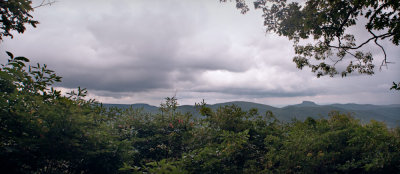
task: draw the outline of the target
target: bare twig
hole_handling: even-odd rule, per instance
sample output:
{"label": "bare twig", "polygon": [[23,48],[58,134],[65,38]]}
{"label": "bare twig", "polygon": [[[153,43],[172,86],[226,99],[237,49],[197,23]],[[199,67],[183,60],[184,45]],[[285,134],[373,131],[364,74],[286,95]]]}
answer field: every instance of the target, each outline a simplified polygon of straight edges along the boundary
{"label": "bare twig", "polygon": [[382,70],[382,67],[385,66],[387,67],[387,55],[385,50],[384,47],[377,42],[378,40],[378,36],[377,38],[374,32],[373,32],[369,29],[368,28],[368,32],[375,37],[375,40],[374,41],[377,46],[379,46],[384,54],[384,59],[383,59],[379,69]]}
{"label": "bare twig", "polygon": [[362,47],[366,44],[370,42],[372,40],[380,38],[387,37],[394,35],[393,33],[386,33],[384,34],[372,37],[367,40],[358,46],[354,47],[342,46],[337,46],[329,45],[329,44],[326,46],[333,48],[341,49],[342,48],[347,49],[351,49],[353,50],[358,49]]}
{"label": "bare twig", "polygon": [[355,58],[356,58],[356,59],[360,64],[361,62],[359,58],[357,58],[357,56],[347,50],[344,51],[348,54],[349,54]]}
{"label": "bare twig", "polygon": [[54,4],[55,3],[57,2],[54,0],[55,1],[46,0],[42,0],[42,2],[38,5],[34,7],[33,8],[33,9],[45,6]]}

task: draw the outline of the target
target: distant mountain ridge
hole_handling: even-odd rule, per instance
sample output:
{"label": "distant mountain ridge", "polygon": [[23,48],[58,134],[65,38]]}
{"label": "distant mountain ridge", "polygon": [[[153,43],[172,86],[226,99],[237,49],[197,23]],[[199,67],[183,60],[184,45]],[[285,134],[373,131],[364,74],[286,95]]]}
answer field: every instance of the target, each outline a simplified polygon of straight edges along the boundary
{"label": "distant mountain ridge", "polygon": [[[327,118],[329,113],[332,111],[338,111],[342,113],[351,113],[355,118],[359,119],[363,122],[369,122],[370,120],[383,121],[390,127],[400,126],[400,104],[384,105],[358,104],[351,103],[347,104],[339,104],[319,105],[311,101],[304,101],[300,104],[290,105],[280,108],[258,103],[239,101],[231,101],[233,102],[220,103],[209,105],[207,106],[214,110],[220,107],[233,104],[239,107],[244,111],[248,111],[252,108],[258,109],[259,114],[264,115],[268,111],[272,111],[279,120],[285,121],[289,121],[293,119],[304,120],[308,117],[319,118]],[[159,113],[159,108],[148,104],[140,103],[131,105],[125,104],[103,104],[104,106],[109,107],[128,108],[132,106],[134,108],[142,108],[144,112],[155,113]],[[193,105],[182,105],[177,108],[177,111],[184,113],[188,112],[196,116],[201,116]]]}

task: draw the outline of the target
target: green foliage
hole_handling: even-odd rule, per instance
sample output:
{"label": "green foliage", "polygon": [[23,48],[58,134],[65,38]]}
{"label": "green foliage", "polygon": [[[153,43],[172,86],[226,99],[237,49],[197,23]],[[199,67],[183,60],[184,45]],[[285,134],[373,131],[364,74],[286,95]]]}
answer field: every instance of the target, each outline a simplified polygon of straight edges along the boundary
{"label": "green foliage", "polygon": [[201,103],[195,103],[195,106],[196,108],[202,116],[206,116],[208,117],[212,115],[213,113],[211,109],[212,108],[207,107],[206,102],[205,104],[204,98]]}
{"label": "green foliage", "polygon": [[[288,123],[280,122],[270,110],[261,116],[257,109],[243,110],[235,105],[222,106],[215,110],[208,107],[204,101],[196,105],[204,118],[196,119],[191,114],[177,112],[178,101],[175,97],[167,97],[165,102],[160,105],[160,114],[145,113],[140,109],[105,108],[100,104],[91,99],[85,100],[87,92],[84,87],[63,95],[51,86],[62,79],[53,71],[48,69],[46,65],[26,66],[30,59],[23,57],[16,57],[8,51],[8,64],[0,66],[0,170],[4,173],[400,173],[400,128],[388,129],[385,124],[375,121],[363,125],[349,115],[332,112],[329,119],[319,119],[307,118],[304,122],[296,121]],[[358,14],[370,19],[367,30],[388,30],[388,35],[372,37],[377,45],[377,38],[390,38],[394,44],[398,44],[398,1],[330,1],[326,1],[309,0],[302,9],[297,3],[288,4],[283,0],[267,0],[273,3],[271,8],[267,7],[264,0],[258,0],[255,8],[262,8],[270,30],[295,40],[307,38],[312,35],[317,39],[324,38],[329,40],[316,46],[296,46],[296,53],[304,57],[299,57],[300,67],[310,66],[321,75],[337,73],[335,69],[324,63],[315,66],[308,63],[307,57],[313,57],[318,60],[324,60],[331,49],[328,44],[334,40],[329,38],[334,36],[347,41],[347,45],[339,49],[338,57],[343,56],[353,46],[354,38],[350,35],[344,35],[344,28],[355,24]],[[3,36],[12,36],[10,32],[15,30],[21,33],[25,30],[24,24],[36,25],[37,21],[32,20],[29,14],[32,10],[31,1],[23,0],[0,1],[1,28],[0,41]],[[350,64],[349,73],[355,69],[368,74],[372,55],[359,52],[354,56],[364,64]],[[237,0],[237,6],[244,13],[249,10],[244,0]],[[358,7],[368,9],[366,13],[357,12]],[[295,20],[291,15],[303,18]],[[317,28],[321,24],[329,28]],[[388,14],[391,9],[395,10],[393,14]],[[393,88],[398,90],[398,85],[394,84]],[[343,15],[334,11],[343,11]]]}
{"label": "green foliage", "polygon": [[4,39],[2,38],[8,36],[12,38],[13,36],[10,32],[14,30],[19,33],[23,33],[26,29],[24,24],[28,24],[34,27],[38,24],[38,21],[33,20],[31,15],[29,13],[33,11],[32,2],[31,0],[1,0],[0,3],[0,40]]}
{"label": "green foliage", "polygon": [[389,89],[393,90],[391,89],[396,90],[400,90],[400,83],[396,84],[397,83],[393,82],[393,86]]}
{"label": "green foliage", "polygon": [[235,173],[243,170],[244,161],[244,157],[246,152],[246,148],[248,144],[249,135],[248,134],[248,130],[241,132],[236,133],[222,130],[215,138],[216,142],[208,142],[209,144],[201,148],[194,150],[190,153],[184,155],[183,159],[185,164],[189,167],[189,171],[196,173],[224,173],[233,172]]}
{"label": "green foliage", "polygon": [[175,96],[173,97],[167,97],[165,98],[166,102],[165,103],[161,103],[160,106],[160,110],[163,117],[164,115],[165,114],[170,117],[174,117],[174,115],[178,106],[177,100]]}
{"label": "green foliage", "polygon": [[[276,33],[289,39],[294,41],[294,47],[296,55],[293,59],[299,69],[309,67],[318,77],[326,75],[333,76],[340,73],[344,77],[351,73],[356,72],[370,75],[374,73],[373,57],[371,53],[363,50],[364,46],[371,42],[381,49],[384,56],[380,66],[386,66],[388,62],[386,53],[384,48],[379,42],[388,38],[395,45],[399,45],[400,39],[400,2],[395,0],[306,0],[300,3],[296,1],[278,0],[254,0],[255,9],[262,10],[266,31]],[[357,26],[363,26],[370,36],[363,36],[362,40],[356,43],[356,37],[353,33],[349,32],[350,27]],[[237,7],[243,13],[247,12],[249,9],[243,0],[236,0]],[[346,61],[347,68],[343,70],[338,70],[335,65],[342,61]],[[306,42],[311,38],[315,41],[309,44],[302,45],[302,42]],[[225,3],[226,0],[219,0]],[[347,61],[351,57],[352,61]]]}
{"label": "green foliage", "polygon": [[116,169],[120,162],[117,145],[113,143],[112,137],[108,135],[108,126],[105,122],[101,121],[101,115],[96,111],[97,109],[92,100],[86,101],[80,97],[84,97],[84,92],[80,91],[75,97],[63,97],[60,92],[48,87],[61,79],[51,70],[47,69],[46,65],[30,66],[26,72],[25,64],[30,60],[23,57],[15,57],[8,52],[9,58],[7,65],[2,65],[0,77],[1,86],[0,90],[0,136],[1,140],[0,151],[1,170],[13,173],[62,173],[75,173],[81,171],[91,173],[107,173]]}
{"label": "green foliage", "polygon": [[78,87],[78,91],[71,91],[65,96],[50,86],[62,79],[53,72],[40,64],[26,68],[27,58],[15,56],[7,52],[10,57],[7,64],[0,67],[0,154],[1,170],[7,173],[396,173],[400,172],[400,128],[388,129],[385,124],[375,121],[364,124],[350,116],[336,112],[331,112],[328,119],[314,119],[310,117],[304,121],[280,122],[270,110],[263,115],[259,114],[257,109],[250,109],[246,111],[235,105],[222,106],[213,111],[204,101],[197,105],[199,111],[204,117],[197,119],[190,114],[177,111],[177,101],[175,97],[168,98],[161,105],[159,114],[144,113],[142,109],[127,108],[123,109],[114,107],[106,108],[92,100],[86,100],[87,89]]}
{"label": "green foliage", "polygon": [[400,143],[399,139],[394,137],[392,132],[382,123],[374,121],[366,125],[362,125],[356,120],[350,116],[341,114],[334,111],[328,120],[314,120],[310,118],[303,122],[294,122],[288,127],[287,134],[279,139],[275,138],[267,141],[273,140],[275,145],[266,156],[269,160],[268,163],[268,171],[283,173],[394,173],[399,172],[399,168],[398,164]]}
{"label": "green foliage", "polygon": [[176,162],[168,162],[164,159],[162,160],[158,162],[151,162],[146,165],[151,166],[147,168],[149,173],[166,174],[180,174],[189,173],[180,167],[178,163],[177,165]]}
{"label": "green foliage", "polygon": [[244,131],[247,126],[248,122],[249,115],[245,112],[235,105],[229,105],[218,108],[216,112],[211,114],[207,119],[213,128],[230,131],[237,132],[239,132]]}

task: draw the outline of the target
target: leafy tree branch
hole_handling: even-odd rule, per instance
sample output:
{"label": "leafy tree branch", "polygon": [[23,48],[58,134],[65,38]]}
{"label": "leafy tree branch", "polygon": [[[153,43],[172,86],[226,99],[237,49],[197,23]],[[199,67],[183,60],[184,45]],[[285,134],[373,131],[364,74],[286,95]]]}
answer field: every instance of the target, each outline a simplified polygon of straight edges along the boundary
{"label": "leafy tree branch", "polygon": [[[371,42],[381,49],[383,55],[382,62],[379,67],[381,68],[389,63],[387,54],[384,47],[378,41],[389,39],[394,45],[398,46],[400,39],[400,2],[395,0],[306,0],[301,3],[284,0],[254,0],[254,8],[263,11],[264,24],[267,32],[272,32],[288,38],[294,42],[294,47],[296,55],[293,59],[298,68],[309,67],[318,77],[326,75],[333,76],[340,73],[344,77],[351,73],[356,72],[370,75],[374,74],[374,70],[375,66],[372,62],[374,58],[369,51],[365,51],[364,47]],[[355,35],[348,32],[348,29],[353,26],[362,25],[362,19],[366,19],[367,23],[363,26],[371,36],[361,43],[356,42]],[[242,13],[246,13],[248,9],[245,1],[236,0],[237,7]],[[348,61],[348,66],[343,70],[337,70],[337,64],[345,60]],[[305,41],[310,38],[314,38],[314,42],[306,45],[301,45],[300,42]],[[223,3],[227,0],[219,0]]]}

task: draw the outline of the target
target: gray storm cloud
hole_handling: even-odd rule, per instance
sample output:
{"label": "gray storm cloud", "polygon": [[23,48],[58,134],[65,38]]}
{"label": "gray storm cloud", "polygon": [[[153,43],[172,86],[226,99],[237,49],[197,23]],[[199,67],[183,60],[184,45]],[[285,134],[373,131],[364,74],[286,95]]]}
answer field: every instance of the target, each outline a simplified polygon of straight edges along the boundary
{"label": "gray storm cloud", "polygon": [[[291,42],[284,38],[264,32],[259,11],[252,11],[246,15],[241,14],[234,8],[234,3],[222,4],[217,0],[199,1],[165,0],[150,1],[144,0],[130,1],[126,0],[116,1],[94,1],[62,0],[51,6],[37,9],[33,15],[40,23],[36,29],[29,28],[23,35],[18,35],[13,39],[6,39],[0,48],[1,56],[5,57],[4,51],[8,50],[17,55],[22,55],[30,58],[32,62],[46,63],[63,77],[63,82],[57,85],[61,88],[74,88],[78,86],[86,87],[97,98],[104,102],[130,103],[143,102],[156,103],[161,99],[178,91],[183,103],[205,98],[211,101],[234,100],[251,100],[255,99],[259,102],[272,102],[289,103],[293,100],[303,99],[326,102],[333,96],[338,96],[330,103],[346,101],[350,102],[399,103],[399,95],[388,90],[392,81],[398,80],[400,63],[394,64],[373,76],[361,76],[346,78],[316,78],[308,69],[298,70],[292,60],[294,53]],[[394,56],[400,55],[399,48],[388,44],[387,54]],[[400,61],[400,57],[393,60]],[[373,52],[378,55],[382,53]]]}

